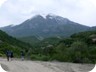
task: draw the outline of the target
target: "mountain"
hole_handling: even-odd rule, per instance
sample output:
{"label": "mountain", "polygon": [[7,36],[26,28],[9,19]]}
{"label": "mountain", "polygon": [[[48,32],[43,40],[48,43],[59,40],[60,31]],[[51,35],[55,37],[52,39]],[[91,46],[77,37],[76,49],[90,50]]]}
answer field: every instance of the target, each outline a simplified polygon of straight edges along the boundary
{"label": "mountain", "polygon": [[50,37],[56,36],[54,37],[62,36],[66,37],[72,35],[74,33],[85,31],[89,29],[91,27],[85,26],[80,24],[69,20],[69,19],[61,17],[61,16],[52,15],[48,14],[45,19],[43,16],[39,15],[37,15],[33,17],[32,18],[27,20],[20,24],[15,26],[9,26],[1,28],[2,30],[6,32],[10,35],[16,37],[21,37],[34,36],[38,36],[39,38]]}
{"label": "mountain", "polygon": [[30,48],[31,48],[33,47],[28,44],[19,40],[17,40],[17,39],[12,37],[8,35],[4,32],[0,30],[0,56],[4,56],[6,51],[9,50],[13,51],[15,56],[19,57],[20,52],[21,50],[25,51],[29,49]]}
{"label": "mountain", "polygon": [[90,29],[92,30],[96,30],[96,26],[94,26]]}
{"label": "mountain", "polygon": [[28,43],[33,46],[35,44],[41,41],[41,39],[40,41],[37,37],[33,36],[27,36],[29,37],[25,37],[17,38],[20,40],[24,42]]}
{"label": "mountain", "polygon": [[47,60],[51,61],[52,60],[59,61],[68,62],[83,63],[92,63],[96,64],[96,31],[86,31],[84,32],[76,33],[72,35],[68,38],[64,38],[62,39],[53,37],[44,39],[35,45],[37,46],[33,47],[35,48],[35,50],[34,54],[31,54],[31,59],[34,60]]}

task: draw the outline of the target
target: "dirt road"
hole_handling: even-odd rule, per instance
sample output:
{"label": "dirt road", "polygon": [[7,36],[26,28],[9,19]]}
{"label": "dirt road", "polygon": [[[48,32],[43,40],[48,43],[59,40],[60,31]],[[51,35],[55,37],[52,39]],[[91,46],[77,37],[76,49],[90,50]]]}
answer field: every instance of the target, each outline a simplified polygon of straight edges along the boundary
{"label": "dirt road", "polygon": [[94,65],[92,64],[77,64],[71,63],[57,62],[48,62],[34,61],[22,61],[18,60],[17,62],[17,60],[9,61],[9,62],[5,60],[7,59],[0,59],[0,63],[3,68],[4,69],[8,71],[9,72],[87,72],[93,69],[94,67]]}

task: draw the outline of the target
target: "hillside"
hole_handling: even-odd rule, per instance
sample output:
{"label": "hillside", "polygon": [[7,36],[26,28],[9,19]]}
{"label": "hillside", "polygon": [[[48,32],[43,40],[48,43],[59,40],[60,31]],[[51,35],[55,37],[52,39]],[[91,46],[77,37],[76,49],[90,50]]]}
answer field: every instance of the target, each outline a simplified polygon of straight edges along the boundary
{"label": "hillside", "polygon": [[[70,38],[62,40],[58,46],[57,44],[57,48],[56,46],[57,50],[60,50],[61,52],[61,54],[65,55],[63,56],[62,56],[59,58],[57,59],[63,60],[61,58],[64,58],[65,62],[66,60],[65,61],[66,58],[70,61],[77,62],[85,62],[83,63],[89,62],[96,63],[96,31],[90,31],[86,32],[83,32],[75,34],[73,34]],[[69,57],[66,57],[67,55]],[[64,48],[65,48],[64,50],[63,48]],[[62,52],[62,48],[63,50]],[[59,57],[59,54],[58,55]]]}
{"label": "hillside", "polygon": [[6,32],[10,35],[16,37],[21,37],[34,36],[38,36],[39,38],[54,37],[52,36],[56,37],[61,36],[67,37],[75,33],[85,31],[89,29],[91,27],[85,26],[80,24],[69,20],[69,19],[61,17],[62,16],[50,15],[50,14],[45,17],[47,18],[42,17],[44,16],[38,15],[37,15],[29,19],[18,25],[14,26],[8,26],[1,28],[2,30]]}
{"label": "hillside", "polygon": [[33,36],[27,36],[29,37],[24,37],[18,38],[19,40],[30,44],[31,45],[33,45],[41,41],[41,39],[40,41],[37,37]]}
{"label": "hillside", "polygon": [[43,39],[43,40],[39,42],[34,44],[32,48],[30,45],[20,41],[10,36],[9,36],[4,32],[0,31],[0,56],[4,56],[4,52],[8,49],[14,51],[16,57],[17,56],[18,58],[18,54],[19,56],[21,50],[24,50],[26,52],[26,56],[30,59],[35,60],[53,61],[54,60],[66,62],[84,63],[96,63],[96,31],[88,31],[84,32],[76,33],[72,35],[68,38],[61,39],[59,38],[55,38],[55,37]]}
{"label": "hillside", "polygon": [[4,56],[6,51],[9,50],[10,50],[14,52],[14,55],[18,57],[19,54],[20,56],[20,52],[22,49],[25,53],[28,49],[29,48],[30,48],[32,47],[28,44],[20,41],[15,38],[12,37],[8,35],[4,32],[0,30],[0,56]]}
{"label": "hillside", "polygon": [[96,30],[96,26],[94,26],[90,29],[92,30]]}
{"label": "hillside", "polygon": [[54,60],[68,62],[83,63],[96,63],[96,31],[88,31],[84,32],[76,33],[72,35],[68,38],[61,39],[53,38],[49,38],[45,39],[42,41],[36,44],[35,49],[35,50],[34,54],[31,54],[30,58],[33,60]]}

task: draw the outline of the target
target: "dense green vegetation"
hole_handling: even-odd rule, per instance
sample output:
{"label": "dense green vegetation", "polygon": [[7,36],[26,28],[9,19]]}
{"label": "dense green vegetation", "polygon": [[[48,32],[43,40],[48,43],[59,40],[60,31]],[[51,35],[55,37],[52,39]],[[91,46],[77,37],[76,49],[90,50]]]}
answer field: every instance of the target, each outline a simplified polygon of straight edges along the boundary
{"label": "dense green vegetation", "polygon": [[28,51],[28,48],[32,48],[33,47],[28,44],[20,41],[15,38],[12,37],[8,35],[4,32],[0,30],[0,56],[5,56],[5,52],[8,50],[9,50],[13,51],[15,56],[18,57],[20,56],[20,51],[24,50],[22,51],[26,52]]}
{"label": "dense green vegetation", "polygon": [[[34,60],[38,60],[51,61],[53,60],[67,62],[83,63],[96,63],[96,31],[91,31],[76,33],[67,38],[60,39],[60,38],[53,37],[44,39],[42,41],[38,41],[31,46],[27,43],[22,42],[18,40],[17,39],[10,36],[0,30],[0,56],[5,56],[5,51],[7,50],[11,50],[13,51],[15,56],[18,57],[20,56],[20,52],[22,49],[25,53],[26,58],[29,59]],[[32,42],[33,44],[34,40],[33,38]],[[31,42],[30,38],[32,37],[29,38],[30,42]]]}
{"label": "dense green vegetation", "polygon": [[34,36],[28,36],[26,37],[19,37],[18,39],[24,42],[31,44],[32,46],[37,43],[41,41],[36,37]]}
{"label": "dense green vegetation", "polygon": [[40,46],[39,44],[37,45],[36,43],[37,47],[34,49],[36,50],[35,53],[31,54],[31,59],[34,60],[34,59],[37,60],[54,60],[68,62],[83,63],[96,63],[96,31],[90,31],[88,32],[83,32],[75,34],[74,34],[69,38],[63,39],[56,42],[57,39],[54,40],[54,38],[50,40],[51,39],[45,39],[44,41],[40,42]]}

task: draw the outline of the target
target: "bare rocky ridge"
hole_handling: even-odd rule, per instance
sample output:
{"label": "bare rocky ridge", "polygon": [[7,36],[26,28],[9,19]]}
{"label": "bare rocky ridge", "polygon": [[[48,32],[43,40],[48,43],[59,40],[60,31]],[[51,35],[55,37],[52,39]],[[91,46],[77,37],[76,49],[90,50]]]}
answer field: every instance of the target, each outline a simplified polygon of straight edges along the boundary
{"label": "bare rocky ridge", "polygon": [[57,62],[48,62],[34,61],[19,61],[21,60],[16,61],[18,60],[10,61],[9,62],[4,59],[0,59],[0,63],[3,68],[4,69],[8,71],[9,72],[87,72],[93,69],[94,68],[94,64],[77,64],[71,63]]}

